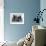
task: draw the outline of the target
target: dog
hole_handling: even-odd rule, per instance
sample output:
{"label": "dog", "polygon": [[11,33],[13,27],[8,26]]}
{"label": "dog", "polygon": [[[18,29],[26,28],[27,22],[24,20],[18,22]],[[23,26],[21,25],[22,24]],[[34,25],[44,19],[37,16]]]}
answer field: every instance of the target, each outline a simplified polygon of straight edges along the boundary
{"label": "dog", "polygon": [[18,22],[22,21],[22,17],[21,16],[17,16],[13,15],[12,22]]}

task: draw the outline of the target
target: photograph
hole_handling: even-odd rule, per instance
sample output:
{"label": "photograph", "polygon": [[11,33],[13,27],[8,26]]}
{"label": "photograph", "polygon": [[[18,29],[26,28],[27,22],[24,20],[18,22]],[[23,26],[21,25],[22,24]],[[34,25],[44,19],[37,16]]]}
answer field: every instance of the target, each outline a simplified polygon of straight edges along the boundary
{"label": "photograph", "polygon": [[24,24],[24,13],[10,13],[10,24]]}

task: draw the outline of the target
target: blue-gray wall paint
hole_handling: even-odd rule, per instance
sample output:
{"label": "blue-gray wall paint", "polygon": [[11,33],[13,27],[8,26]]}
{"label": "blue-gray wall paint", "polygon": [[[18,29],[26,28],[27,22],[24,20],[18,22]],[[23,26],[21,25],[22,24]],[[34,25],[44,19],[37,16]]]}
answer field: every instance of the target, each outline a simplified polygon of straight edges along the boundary
{"label": "blue-gray wall paint", "polygon": [[[4,0],[4,30],[5,40],[12,41],[17,41],[21,38],[23,37],[31,30],[32,26],[32,21],[34,18],[35,16],[36,18],[36,14],[35,14],[38,10],[39,12],[40,6],[40,0]],[[18,13],[19,12],[24,13],[24,24],[22,25],[23,24],[18,25],[20,24],[16,25],[17,24],[14,25],[10,24],[10,13],[14,12],[12,13]]]}

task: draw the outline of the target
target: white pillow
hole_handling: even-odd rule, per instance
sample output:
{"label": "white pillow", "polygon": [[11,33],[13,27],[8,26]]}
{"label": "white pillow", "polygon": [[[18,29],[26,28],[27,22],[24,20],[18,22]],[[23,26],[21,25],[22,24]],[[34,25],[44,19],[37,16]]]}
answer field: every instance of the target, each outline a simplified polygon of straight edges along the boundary
{"label": "white pillow", "polygon": [[23,46],[25,38],[25,37],[21,39],[17,42],[17,46]]}

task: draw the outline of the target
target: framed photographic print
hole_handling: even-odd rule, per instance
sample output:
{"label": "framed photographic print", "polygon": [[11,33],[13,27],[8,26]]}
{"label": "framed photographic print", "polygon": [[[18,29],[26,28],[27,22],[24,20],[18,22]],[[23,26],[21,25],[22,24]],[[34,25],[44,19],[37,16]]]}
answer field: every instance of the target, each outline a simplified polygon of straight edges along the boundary
{"label": "framed photographic print", "polygon": [[24,24],[24,13],[10,13],[10,24]]}

